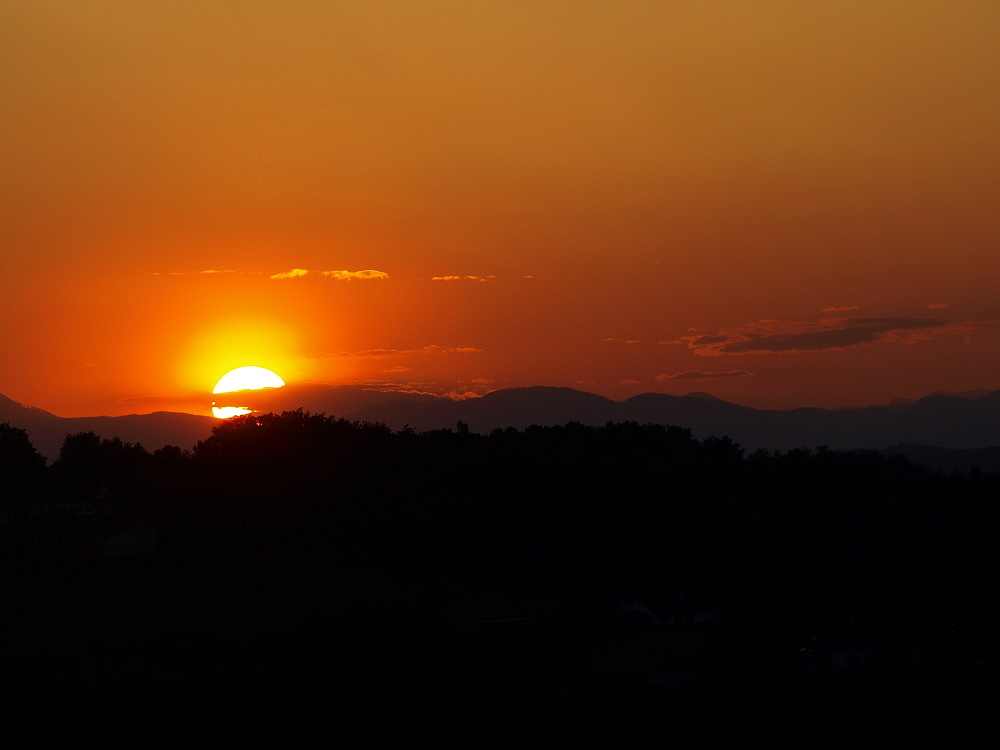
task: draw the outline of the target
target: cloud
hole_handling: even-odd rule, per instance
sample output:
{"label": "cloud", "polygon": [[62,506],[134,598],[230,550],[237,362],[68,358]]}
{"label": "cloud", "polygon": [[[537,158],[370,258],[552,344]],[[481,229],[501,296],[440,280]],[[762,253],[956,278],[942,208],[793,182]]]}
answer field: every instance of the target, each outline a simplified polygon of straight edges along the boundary
{"label": "cloud", "polygon": [[294,268],[289,271],[273,274],[269,278],[273,280],[281,280],[299,278],[309,275],[318,275],[340,281],[365,280],[384,280],[389,278],[388,274],[382,271],[367,269],[357,271],[339,270],[320,271],[316,272],[301,268]]}
{"label": "cloud", "polygon": [[446,384],[418,381],[403,382],[367,380],[353,383],[351,385],[358,385],[370,390],[441,397],[453,400],[463,400],[477,398],[483,395],[484,391],[480,389],[468,389],[462,383]]}
{"label": "cloud", "polygon": [[635,379],[627,378],[619,381],[619,385],[637,385],[641,384],[641,381]]}
{"label": "cloud", "polygon": [[454,401],[465,400],[480,398],[482,394],[472,391],[464,391],[452,390],[443,395]]}
{"label": "cloud", "polygon": [[353,271],[342,270],[324,271],[320,272],[324,277],[331,278],[341,281],[362,280],[385,280],[389,278],[388,274],[382,271],[370,269],[363,269],[365,270]]}
{"label": "cloud", "polygon": [[931,303],[926,305],[926,308],[934,310],[939,309],[944,309],[950,306],[946,303]]}
{"label": "cloud", "polygon": [[483,349],[471,346],[449,347],[444,347],[437,345],[428,345],[419,349],[402,351],[403,354],[439,354],[462,353],[480,353],[484,351]]}
{"label": "cloud", "polygon": [[835,306],[822,308],[821,312],[827,313],[832,312],[844,312],[858,310],[862,308],[857,305],[852,305],[850,306]]}
{"label": "cloud", "polygon": [[[363,350],[351,352],[347,351],[342,351],[332,356],[343,357],[381,357],[399,354],[402,350],[387,348],[377,348],[375,349]],[[319,354],[320,357],[327,356],[326,354]]]}
{"label": "cloud", "polygon": [[873,318],[827,319],[816,321],[786,321],[766,320],[719,332],[681,337],[679,342],[686,343],[695,355],[708,356],[731,354],[755,354],[835,350],[880,343],[915,343],[937,335],[971,333],[974,329],[968,324],[942,318]]}
{"label": "cloud", "polygon": [[[459,400],[477,398],[496,389],[496,383],[493,379],[485,378],[475,378],[471,380],[459,380],[451,382],[437,382],[414,380],[407,381],[383,379],[369,379],[356,381],[344,384],[359,386],[369,390],[411,394],[429,395]],[[386,375],[403,371],[396,368],[385,371]]]}
{"label": "cloud", "polygon": [[433,344],[411,349],[380,348],[356,351],[342,351],[332,356],[339,357],[372,358],[380,358],[398,356],[440,354],[460,354],[481,353],[486,350],[477,347],[469,346],[444,346]]}
{"label": "cloud", "polygon": [[299,278],[309,274],[309,270],[298,268],[294,268],[289,271],[271,275],[268,279],[277,280]]}
{"label": "cloud", "polygon": [[602,339],[602,342],[607,343],[616,343],[633,344],[637,344],[641,341],[637,339],[626,339],[615,337],[606,337]]}
{"label": "cloud", "polygon": [[653,379],[657,382],[665,382],[673,380],[697,380],[752,376],[756,373],[746,370],[712,371],[690,370],[686,370],[675,373],[658,375]]}
{"label": "cloud", "polygon": [[484,282],[492,280],[497,277],[494,275],[483,276],[469,275],[446,275],[430,277],[432,281],[467,281]]}

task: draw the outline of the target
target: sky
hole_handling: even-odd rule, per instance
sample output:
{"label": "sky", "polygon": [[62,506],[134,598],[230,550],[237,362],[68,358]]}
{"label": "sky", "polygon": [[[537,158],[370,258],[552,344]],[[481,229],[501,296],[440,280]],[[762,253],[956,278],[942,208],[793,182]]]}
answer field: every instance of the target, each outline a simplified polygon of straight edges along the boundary
{"label": "sky", "polygon": [[588,0],[420,1],[190,0],[3,0],[0,11],[0,394],[66,416],[181,410],[207,413],[214,384],[228,370],[249,364],[273,369],[288,383],[357,384],[466,397],[513,386],[565,385],[619,399],[646,392],[706,392],[745,405],[770,408],[860,406],[935,392],[1000,388],[1000,4],[992,0],[843,0]]}

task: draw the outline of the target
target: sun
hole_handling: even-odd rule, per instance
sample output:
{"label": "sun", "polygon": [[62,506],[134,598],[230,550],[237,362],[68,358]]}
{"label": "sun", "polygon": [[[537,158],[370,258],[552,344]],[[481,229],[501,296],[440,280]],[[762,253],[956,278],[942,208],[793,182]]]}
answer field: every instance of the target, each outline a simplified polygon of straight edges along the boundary
{"label": "sun", "polygon": [[222,376],[216,384],[213,390],[214,394],[231,392],[241,390],[255,390],[268,387],[282,387],[287,384],[274,372],[265,368],[254,366],[245,366],[234,369]]}
{"label": "sun", "polygon": [[[267,388],[279,388],[286,385],[283,379],[271,370],[256,366],[244,366],[232,370],[221,377],[216,384],[213,390],[213,394],[228,393],[239,391],[256,390]],[[241,406],[218,406],[213,402],[212,409],[213,415],[219,418],[227,418],[243,414],[251,413],[251,409]]]}

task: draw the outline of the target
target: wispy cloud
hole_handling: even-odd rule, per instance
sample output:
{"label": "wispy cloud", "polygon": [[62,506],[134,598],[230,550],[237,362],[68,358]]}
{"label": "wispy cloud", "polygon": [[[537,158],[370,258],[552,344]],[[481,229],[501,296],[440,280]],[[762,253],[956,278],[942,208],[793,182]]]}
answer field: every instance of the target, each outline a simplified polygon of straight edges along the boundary
{"label": "wispy cloud", "polygon": [[448,282],[461,281],[486,282],[495,279],[495,275],[482,276],[472,275],[444,275],[431,277],[431,281],[444,281]]}
{"label": "wispy cloud", "polygon": [[269,279],[276,280],[291,279],[303,277],[309,274],[308,270],[300,268],[294,268],[289,271],[277,273],[269,276]]}
{"label": "wispy cloud", "polygon": [[849,306],[838,306],[826,307],[822,308],[821,312],[827,313],[834,312],[847,312],[852,311],[859,310],[862,308],[857,305],[853,305]]}
{"label": "wispy cloud", "polygon": [[657,382],[665,382],[673,380],[698,380],[753,376],[755,374],[750,370],[739,370],[717,371],[688,370],[682,371],[671,374],[660,374],[653,379]]}
{"label": "wispy cloud", "polygon": [[332,356],[339,357],[368,358],[383,358],[387,357],[421,355],[444,354],[465,354],[480,353],[486,350],[471,346],[444,346],[432,344],[421,347],[409,349],[382,348],[354,351],[342,351]]}
{"label": "wispy cloud", "polygon": [[606,337],[602,339],[602,343],[614,343],[635,344],[642,343],[637,339],[629,339],[614,337]]}
{"label": "wispy cloud", "polygon": [[383,380],[368,380],[352,383],[368,389],[383,392],[400,393],[433,396],[458,400],[463,400],[481,397],[486,391],[479,388],[468,388],[462,383],[446,384],[423,381],[398,382]]}
{"label": "wispy cloud", "polygon": [[466,353],[479,353],[485,351],[479,347],[465,346],[443,346],[432,344],[417,349],[403,350],[399,353],[406,354],[437,354]]}
{"label": "wispy cloud", "polygon": [[357,271],[340,270],[322,271],[321,274],[325,277],[341,281],[364,280],[386,280],[390,276],[385,272],[372,269],[365,269]]}
{"label": "wispy cloud", "polygon": [[[372,269],[366,269],[354,271],[344,270],[325,270],[315,271],[298,267],[288,270],[268,275],[269,280],[283,280],[296,279],[308,276],[318,276],[340,281],[365,280],[384,280],[390,278],[386,272]],[[261,271],[241,271],[229,269],[206,269],[197,271],[175,271],[153,272],[156,276],[220,275],[261,276]]]}
{"label": "wispy cloud", "polygon": [[282,280],[300,278],[309,275],[316,275],[340,281],[367,280],[384,280],[390,278],[386,272],[372,269],[367,269],[355,271],[343,270],[312,271],[301,268],[294,268],[288,271],[274,274],[268,277],[273,280]]}
{"label": "wispy cloud", "polygon": [[641,381],[634,379],[630,378],[626,378],[619,381],[619,385],[637,385],[641,384]]}
{"label": "wispy cloud", "polygon": [[817,321],[783,321],[769,320],[759,321],[733,329],[681,337],[677,343],[685,343],[696,355],[709,356],[729,354],[760,354],[786,352],[805,352],[843,349],[874,344],[901,343],[915,343],[938,335],[971,333],[974,329],[970,324],[942,318],[872,318],[824,319]]}

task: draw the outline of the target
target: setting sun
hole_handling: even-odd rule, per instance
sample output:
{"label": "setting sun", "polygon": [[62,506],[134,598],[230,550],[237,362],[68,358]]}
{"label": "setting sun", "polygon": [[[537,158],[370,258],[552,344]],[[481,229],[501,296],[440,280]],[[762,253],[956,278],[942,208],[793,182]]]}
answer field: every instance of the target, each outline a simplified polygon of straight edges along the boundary
{"label": "setting sun", "polygon": [[[229,393],[248,390],[258,390],[266,388],[279,388],[286,385],[280,376],[268,369],[255,366],[245,366],[233,370],[222,376],[216,384],[212,394]],[[244,406],[218,406],[213,402],[212,411],[214,416],[218,418],[226,418],[251,413],[252,410]]]}
{"label": "setting sun", "polygon": [[277,374],[270,370],[255,366],[246,366],[232,370],[220,378],[213,390],[214,394],[231,392],[241,390],[255,390],[268,387],[281,387],[287,385]]}

